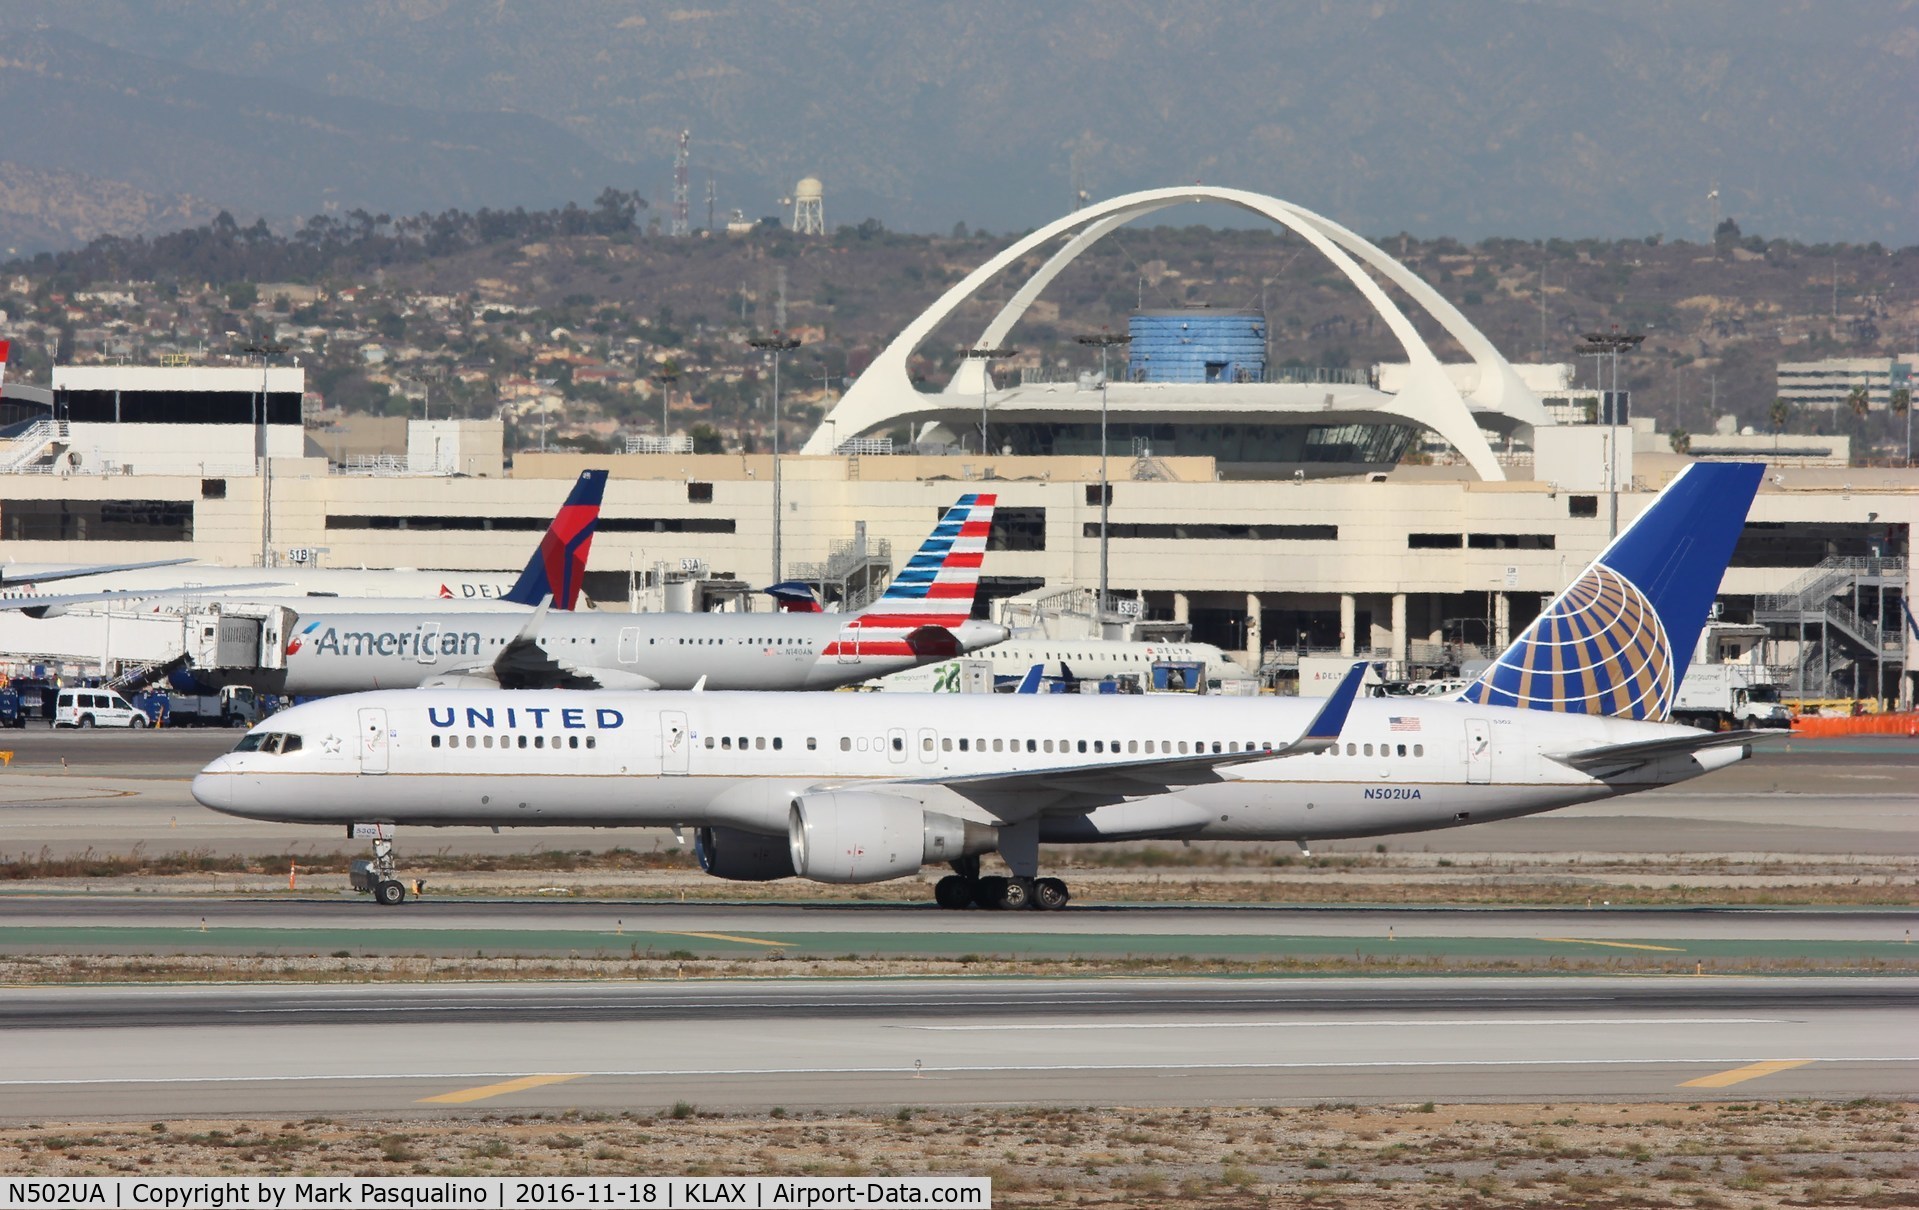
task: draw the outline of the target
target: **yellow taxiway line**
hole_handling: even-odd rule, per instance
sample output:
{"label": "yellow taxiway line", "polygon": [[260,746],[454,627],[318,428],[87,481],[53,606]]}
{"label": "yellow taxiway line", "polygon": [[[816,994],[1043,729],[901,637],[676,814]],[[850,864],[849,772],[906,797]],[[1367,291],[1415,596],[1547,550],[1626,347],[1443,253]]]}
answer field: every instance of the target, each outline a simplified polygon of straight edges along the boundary
{"label": "yellow taxiway line", "polygon": [[797,943],[727,934],[707,932],[669,931],[663,935],[687,937],[747,944],[780,947],[791,947]]}
{"label": "yellow taxiway line", "polygon": [[1679,1087],[1709,1088],[1722,1088],[1809,1064],[1815,1060],[1799,1060],[1795,1059],[1759,1062],[1683,1082]]}
{"label": "yellow taxiway line", "polygon": [[1647,944],[1561,937],[1541,937],[1540,941],[1552,943],[1579,944],[1615,948],[1667,952],[1685,952],[1683,948]]}
{"label": "yellow taxiway line", "polygon": [[421,1098],[417,1103],[456,1104],[466,1104],[510,1093],[582,1078],[585,1073],[551,1074],[529,1076],[498,1083]]}

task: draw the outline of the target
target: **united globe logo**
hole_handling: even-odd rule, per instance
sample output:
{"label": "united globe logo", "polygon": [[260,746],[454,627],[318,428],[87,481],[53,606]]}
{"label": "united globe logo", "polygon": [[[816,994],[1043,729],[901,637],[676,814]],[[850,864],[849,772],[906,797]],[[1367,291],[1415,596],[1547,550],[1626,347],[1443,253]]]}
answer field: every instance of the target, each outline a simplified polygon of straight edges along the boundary
{"label": "united globe logo", "polygon": [[1607,567],[1595,564],[1543,613],[1489,672],[1463,695],[1463,699],[1481,704],[1658,721],[1668,717],[1674,692],[1674,664],[1670,643],[1653,605],[1635,585]]}

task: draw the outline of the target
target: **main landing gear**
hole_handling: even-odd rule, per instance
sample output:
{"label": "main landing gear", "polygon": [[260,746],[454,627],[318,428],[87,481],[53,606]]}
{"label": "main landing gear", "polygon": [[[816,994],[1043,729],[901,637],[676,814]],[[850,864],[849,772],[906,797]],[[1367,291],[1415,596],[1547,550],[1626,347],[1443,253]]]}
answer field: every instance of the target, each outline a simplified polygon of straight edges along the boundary
{"label": "main landing gear", "polygon": [[979,857],[971,857],[951,862],[955,873],[942,878],[935,884],[934,897],[939,907],[950,910],[960,910],[975,906],[983,909],[1056,911],[1064,908],[1070,900],[1069,890],[1062,880],[1050,877],[1043,878],[984,876],[979,875]]}
{"label": "main landing gear", "polygon": [[[350,882],[355,891],[371,894],[375,902],[383,906],[396,906],[404,903],[408,893],[406,885],[396,877],[396,867],[393,856],[393,841],[389,838],[374,838],[372,859],[354,861],[350,867]],[[417,882],[413,885],[416,893],[424,887]]]}

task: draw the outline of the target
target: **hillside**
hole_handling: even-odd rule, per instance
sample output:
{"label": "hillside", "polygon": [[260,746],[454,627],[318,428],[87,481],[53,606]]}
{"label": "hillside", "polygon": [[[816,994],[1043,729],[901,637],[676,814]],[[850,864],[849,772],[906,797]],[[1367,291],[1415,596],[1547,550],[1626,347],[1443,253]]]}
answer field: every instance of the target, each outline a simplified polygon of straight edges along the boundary
{"label": "hillside", "polygon": [[[64,341],[76,359],[183,352],[217,355],[250,338],[277,334],[301,352],[316,388],[336,407],[404,410],[429,378],[436,413],[497,414],[503,400],[549,394],[580,417],[608,417],[632,432],[655,431],[652,375],[664,361],[679,365],[687,407],[734,439],[764,429],[762,367],[743,339],[777,325],[784,282],[784,324],[809,342],[788,364],[787,390],[798,421],[823,403],[821,379],[844,380],[946,287],[1005,245],[1005,236],[901,236],[870,223],[815,241],[773,229],[738,238],[649,239],[631,196],[606,192],[593,207],[534,213],[443,214],[425,222],[314,221],[293,241],[223,221],[154,241],[101,241],[84,252],[9,265],[18,294],[4,294],[26,374],[42,373],[51,341]],[[1457,304],[1511,360],[1576,361],[1581,333],[1616,325],[1648,334],[1644,349],[1621,366],[1639,411],[1698,433],[1724,413],[1764,429],[1778,361],[1919,354],[1919,290],[1919,248],[1796,244],[1728,230],[1720,243],[1385,238],[1385,246]],[[1275,363],[1356,368],[1405,356],[1350,286],[1295,237],[1267,231],[1165,226],[1121,229],[1059,276],[1011,337],[1025,368],[1070,373],[1089,364],[1074,335],[1124,325],[1135,307],[1265,307]],[[925,342],[915,372],[938,384],[1022,275],[1005,275]],[[243,282],[311,282],[289,303]],[[1462,357],[1429,322],[1420,325],[1445,356]],[[1802,416],[1792,427],[1849,422],[1845,417]]]}
{"label": "hillside", "polygon": [[[1076,184],[1096,197],[1197,178],[1274,193],[1335,215],[1358,230],[1539,237],[1577,233],[1707,239],[1714,219],[1709,193],[1751,226],[1802,240],[1919,242],[1919,143],[1900,135],[1919,128],[1919,8],[1904,0],[1833,4],[1817,0],[1389,0],[1195,0],[1171,8],[1148,1],[903,5],[884,0],[724,0],[673,6],[630,0],[521,0],[499,5],[285,0],[17,0],[9,6],[9,159],[210,199],[237,211],[305,215],[325,203],[395,212],[459,205],[547,204],[611,182],[665,204],[677,132],[693,131],[693,210],[700,223],[709,176],[721,209],[768,215],[806,172],[825,179],[830,223],[876,217],[893,229],[943,232],[959,221],[998,229],[1030,227],[1068,208]],[[136,83],[123,100],[111,88],[125,72]],[[40,22],[43,44],[13,33]]]}

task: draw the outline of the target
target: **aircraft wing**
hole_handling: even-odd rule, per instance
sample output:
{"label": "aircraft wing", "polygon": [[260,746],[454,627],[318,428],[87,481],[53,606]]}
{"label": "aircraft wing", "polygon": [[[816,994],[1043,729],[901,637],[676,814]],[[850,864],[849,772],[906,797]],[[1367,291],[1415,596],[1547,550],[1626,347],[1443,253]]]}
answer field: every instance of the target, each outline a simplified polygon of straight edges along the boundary
{"label": "aircraft wing", "polygon": [[1777,731],[1740,730],[1722,733],[1700,732],[1690,735],[1609,745],[1566,753],[1548,754],[1548,758],[1575,769],[1596,775],[1620,772],[1669,756],[1682,755],[1711,748],[1746,743],[1782,734]]}
{"label": "aircraft wing", "polygon": [[463,667],[450,667],[425,683],[431,687],[530,689],[590,689],[657,690],[660,684],[646,677],[622,670],[577,665],[556,658],[539,644],[538,633],[552,604],[550,595],[542,601],[514,638],[508,641],[490,663]]}
{"label": "aircraft wing", "polygon": [[92,565],[64,570],[25,575],[10,575],[5,567],[0,567],[0,586],[24,584],[32,584],[115,573],[181,565],[193,562],[190,557],[163,560],[107,565]]}
{"label": "aircraft wing", "polygon": [[1029,803],[1034,795],[1046,800],[1043,810],[1073,809],[1222,780],[1222,771],[1233,766],[1321,752],[1335,744],[1369,665],[1357,661],[1298,738],[1282,746],[1239,751],[1166,756],[1097,764],[1056,766],[1043,769],[901,780],[890,783],[864,783],[864,788],[884,791],[885,785],[940,785],[973,799],[1016,797]]}
{"label": "aircraft wing", "polygon": [[64,612],[73,607],[142,601],[147,599],[204,595],[210,592],[228,593],[237,590],[283,587],[284,582],[258,582],[230,585],[204,585],[77,594],[60,594],[10,598],[0,598],[0,610],[19,611],[35,618]]}

